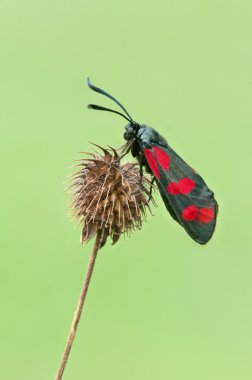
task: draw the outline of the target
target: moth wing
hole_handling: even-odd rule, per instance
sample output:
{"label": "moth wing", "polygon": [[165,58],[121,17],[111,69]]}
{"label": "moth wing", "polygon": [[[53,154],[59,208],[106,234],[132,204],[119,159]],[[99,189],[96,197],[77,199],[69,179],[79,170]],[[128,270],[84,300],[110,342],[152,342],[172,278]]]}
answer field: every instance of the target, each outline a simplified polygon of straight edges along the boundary
{"label": "moth wing", "polygon": [[213,193],[208,187],[200,175],[193,169],[174,151],[170,147],[154,146],[150,149],[144,149],[144,154],[150,168],[156,179],[157,185],[167,209],[173,218],[179,222],[190,236],[197,242],[201,244],[207,243],[214,231],[216,223],[216,218],[218,210],[218,206]]}

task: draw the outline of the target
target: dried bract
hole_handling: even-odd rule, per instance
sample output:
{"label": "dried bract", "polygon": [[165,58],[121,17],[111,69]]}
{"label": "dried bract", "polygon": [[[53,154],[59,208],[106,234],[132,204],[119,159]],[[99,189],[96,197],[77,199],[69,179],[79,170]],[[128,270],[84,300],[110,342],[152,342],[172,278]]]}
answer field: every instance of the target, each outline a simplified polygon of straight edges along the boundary
{"label": "dried bract", "polygon": [[140,178],[139,164],[128,163],[122,164],[116,151],[112,148],[109,150],[99,147],[103,153],[101,154],[95,153],[89,154],[90,158],[81,160],[79,166],[82,168],[73,175],[71,188],[73,189],[71,208],[75,220],[80,220],[83,225],[81,237],[81,242],[88,242],[95,234],[99,232],[101,239],[101,247],[105,244],[107,237],[111,236],[113,245],[117,242],[121,234],[125,234],[129,235],[133,230],[140,229],[142,225],[142,221],[146,219],[146,208],[150,209],[149,204],[150,199],[155,204],[150,192],[152,185],[146,177]]}

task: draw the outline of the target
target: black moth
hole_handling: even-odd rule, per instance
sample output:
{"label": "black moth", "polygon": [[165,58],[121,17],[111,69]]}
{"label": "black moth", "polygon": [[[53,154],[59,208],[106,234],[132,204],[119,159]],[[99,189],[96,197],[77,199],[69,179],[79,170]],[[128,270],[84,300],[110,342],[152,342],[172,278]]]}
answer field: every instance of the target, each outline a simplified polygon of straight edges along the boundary
{"label": "black moth", "polygon": [[91,89],[112,99],[126,114],[108,108],[92,104],[88,104],[88,108],[116,113],[125,118],[129,123],[125,128],[124,139],[127,140],[127,151],[131,151],[132,155],[137,158],[140,165],[140,171],[144,167],[146,171],[153,174],[153,178],[156,182],[163,200],[167,209],[171,215],[197,243],[204,244],[208,242],[214,232],[218,207],[217,203],[212,192],[198,173],[193,169],[170,147],[165,139],[154,129],[145,125],[135,122],[124,107],[112,96],[103,90],[91,84],[88,78],[87,83]]}

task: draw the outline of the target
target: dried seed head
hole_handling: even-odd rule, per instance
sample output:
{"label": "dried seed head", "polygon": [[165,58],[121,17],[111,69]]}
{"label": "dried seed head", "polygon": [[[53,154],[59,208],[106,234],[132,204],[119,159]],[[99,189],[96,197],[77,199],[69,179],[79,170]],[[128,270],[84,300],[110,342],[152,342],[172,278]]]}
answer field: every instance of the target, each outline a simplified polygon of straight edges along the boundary
{"label": "dried seed head", "polygon": [[149,199],[155,205],[154,201],[150,193],[151,183],[146,177],[140,177],[139,165],[131,163],[121,164],[117,152],[111,148],[112,154],[107,150],[99,147],[104,154],[91,154],[89,159],[82,159],[79,165],[81,169],[73,175],[72,182],[73,191],[71,208],[75,220],[80,220],[83,225],[81,237],[81,242],[87,242],[98,232],[101,237],[101,247],[105,244],[107,237],[111,236],[113,245],[117,242],[121,234],[129,235],[133,230],[140,229],[142,225],[142,221],[146,219],[146,207],[150,210],[149,205]]}

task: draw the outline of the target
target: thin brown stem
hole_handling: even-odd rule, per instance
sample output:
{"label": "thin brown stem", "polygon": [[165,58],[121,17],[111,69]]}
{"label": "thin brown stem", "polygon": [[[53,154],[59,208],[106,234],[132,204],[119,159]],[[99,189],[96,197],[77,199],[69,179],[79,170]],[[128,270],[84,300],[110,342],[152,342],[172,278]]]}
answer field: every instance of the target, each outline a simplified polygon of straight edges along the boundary
{"label": "thin brown stem", "polygon": [[99,250],[100,246],[100,235],[101,234],[97,233],[96,241],[95,242],[90,258],[83,285],[78,304],[75,313],[70,331],[65,350],[58,370],[55,380],[61,380],[63,375],[64,370],[68,360],[69,355],[76,333],[78,325],[81,315],[86,296],[93,271],[97,254]]}

